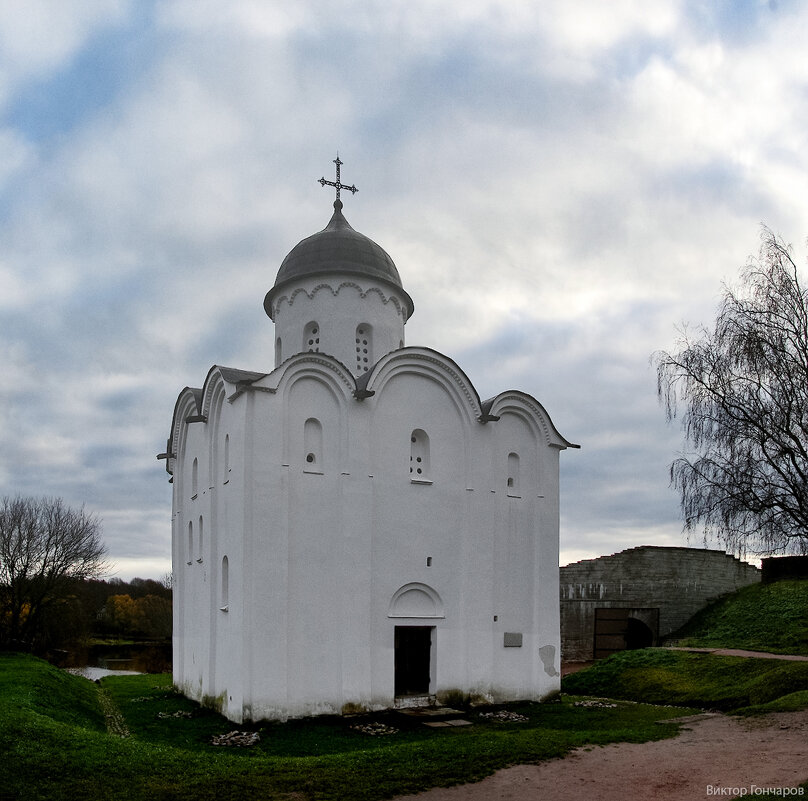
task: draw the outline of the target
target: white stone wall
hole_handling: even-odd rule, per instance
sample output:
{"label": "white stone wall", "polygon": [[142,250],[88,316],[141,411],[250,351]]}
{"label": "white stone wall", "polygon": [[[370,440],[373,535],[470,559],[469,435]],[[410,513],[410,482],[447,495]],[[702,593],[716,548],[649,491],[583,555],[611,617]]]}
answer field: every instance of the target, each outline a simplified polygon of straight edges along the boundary
{"label": "white stone wall", "polygon": [[[333,356],[357,376],[365,372],[385,354],[405,344],[404,326],[406,322],[407,307],[402,293],[398,293],[389,285],[367,278],[320,278],[299,281],[273,300],[273,318],[275,322],[275,367],[291,356],[301,352],[315,351]],[[316,333],[312,333],[312,324],[316,325]],[[358,329],[363,329],[363,335],[358,335]]]}
{"label": "white stone wall", "polygon": [[[559,688],[558,569],[558,451],[566,445],[536,401],[520,393],[503,393],[490,411],[501,419],[483,424],[477,394],[454,362],[428,349],[410,348],[390,354],[376,367],[367,386],[377,394],[360,401],[353,396],[354,378],[332,358],[301,353],[245,391],[211,371],[199,410],[190,389],[178,404],[174,471],[175,682],[190,697],[216,703],[231,720],[274,718],[341,711],[347,703],[373,709],[394,705],[394,630],[397,625],[434,625],[432,694],[456,690],[498,700],[545,697]],[[429,469],[426,475],[410,474],[411,433],[418,428],[429,437]],[[424,586],[426,593],[413,592],[407,597],[429,604],[433,594],[439,610],[390,606],[404,585]],[[317,420],[321,427],[321,448],[314,463],[307,463],[306,420]],[[203,517],[203,553],[187,556],[187,527],[193,522],[195,541]],[[228,610],[221,609],[222,557],[229,557]],[[518,486],[509,488],[509,454],[519,454]],[[522,647],[504,647],[505,632],[522,635]],[[194,458],[198,465],[197,493],[189,485]],[[226,436],[231,468],[223,466]]]}

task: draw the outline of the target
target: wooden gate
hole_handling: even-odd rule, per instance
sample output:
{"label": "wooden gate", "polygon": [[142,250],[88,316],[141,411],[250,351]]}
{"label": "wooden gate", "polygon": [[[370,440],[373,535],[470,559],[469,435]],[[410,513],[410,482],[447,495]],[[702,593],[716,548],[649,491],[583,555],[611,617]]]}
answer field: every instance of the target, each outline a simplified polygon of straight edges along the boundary
{"label": "wooden gate", "polygon": [[594,659],[601,659],[626,648],[626,634],[628,627],[629,610],[625,608],[596,608],[595,613],[594,636]]}
{"label": "wooden gate", "polygon": [[596,608],[594,626],[594,659],[604,658],[618,651],[652,646],[657,642],[659,631],[659,608],[616,608]]}

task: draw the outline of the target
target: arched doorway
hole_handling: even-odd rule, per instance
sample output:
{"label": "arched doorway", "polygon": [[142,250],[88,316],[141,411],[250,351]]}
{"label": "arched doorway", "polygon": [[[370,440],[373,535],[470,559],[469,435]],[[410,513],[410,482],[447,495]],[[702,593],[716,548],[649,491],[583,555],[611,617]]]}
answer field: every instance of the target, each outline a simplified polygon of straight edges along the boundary
{"label": "arched doorway", "polygon": [[629,650],[640,649],[650,647],[653,645],[654,636],[652,630],[642,621],[634,617],[628,617],[625,635],[625,647]]}

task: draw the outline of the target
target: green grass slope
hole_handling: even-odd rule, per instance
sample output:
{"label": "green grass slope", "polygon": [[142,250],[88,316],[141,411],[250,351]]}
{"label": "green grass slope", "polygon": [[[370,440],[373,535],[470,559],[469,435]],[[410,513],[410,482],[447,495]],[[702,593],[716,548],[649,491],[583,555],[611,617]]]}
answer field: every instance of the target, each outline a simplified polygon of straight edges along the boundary
{"label": "green grass slope", "polygon": [[0,652],[0,720],[6,721],[11,717],[32,722],[63,724],[80,727],[92,731],[105,731],[104,717],[98,699],[97,687],[93,684],[56,668],[43,661],[32,656]]}
{"label": "green grass slope", "polygon": [[524,720],[504,721],[481,717],[477,709],[463,715],[472,726],[432,728],[389,713],[370,717],[396,726],[396,733],[374,737],[351,728],[360,718],[320,718],[259,726],[260,744],[247,750],[212,747],[211,736],[236,729],[232,723],[174,693],[169,676],[142,675],[104,680],[102,687],[116,705],[131,736],[125,739],[106,733],[97,684],[65,674],[37,659],[3,654],[0,663],[0,798],[33,801],[95,801],[206,801],[234,799],[382,799],[431,787],[477,780],[508,764],[535,762],[564,754],[576,746],[621,741],[641,742],[674,735],[678,725],[664,722],[682,711],[634,704],[576,706],[577,699],[561,699],[555,703],[510,705]]}
{"label": "green grass slope", "polygon": [[772,711],[804,708],[808,699],[808,662],[722,656],[705,653],[694,653],[661,649],[646,649],[622,652],[596,663],[590,668],[568,676],[562,681],[562,689],[568,693],[630,700],[655,704],[670,704],[728,711]]}
{"label": "green grass slope", "polygon": [[721,599],[705,608],[674,636],[682,646],[737,648],[778,653],[808,655],[808,581],[793,580],[751,585]]}

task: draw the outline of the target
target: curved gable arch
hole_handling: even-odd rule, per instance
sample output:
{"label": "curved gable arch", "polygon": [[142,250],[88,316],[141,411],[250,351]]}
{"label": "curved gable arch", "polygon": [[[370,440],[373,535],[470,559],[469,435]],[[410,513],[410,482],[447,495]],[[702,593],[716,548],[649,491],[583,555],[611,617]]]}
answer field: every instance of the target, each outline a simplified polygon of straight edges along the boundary
{"label": "curved gable arch", "polygon": [[413,373],[428,377],[440,384],[451,398],[459,412],[469,422],[479,421],[482,414],[481,402],[476,389],[463,371],[453,360],[437,351],[421,347],[406,347],[392,352],[383,357],[374,367],[367,382],[367,391],[381,392],[387,382],[397,375]]}
{"label": "curved gable arch", "polygon": [[539,441],[544,441],[548,446],[560,449],[573,448],[579,448],[580,446],[567,440],[558,432],[549,415],[540,402],[530,395],[519,391],[512,390],[501,393],[485,404],[489,408],[488,412],[491,416],[500,417],[506,414],[513,414],[524,420],[534,431]]}
{"label": "curved gable arch", "polygon": [[410,582],[400,587],[392,596],[388,610],[388,618],[407,618],[436,619],[445,617],[443,600],[434,588],[420,582]]}
{"label": "curved gable arch", "polygon": [[221,405],[222,398],[226,397],[227,391],[226,383],[220,367],[215,364],[209,371],[204,383],[201,404],[201,409],[200,414],[210,418],[211,414],[211,410]]}
{"label": "curved gable arch", "polygon": [[[353,403],[356,382],[353,376],[341,362],[327,354],[309,352],[293,355],[270,375],[260,388],[281,396],[282,400],[281,407],[284,411],[284,422],[282,440],[282,454],[285,463],[292,463],[296,452],[293,443],[298,433],[302,435],[305,429],[302,420],[299,433],[290,422],[304,407],[309,410],[305,417],[316,421],[321,427],[320,453],[317,460],[327,458],[330,465],[342,465],[348,450],[348,426],[345,421],[349,404]],[[328,413],[321,401],[312,405],[301,403],[295,397],[295,391],[302,383],[312,381],[323,390],[329,404],[333,404],[332,411]],[[330,414],[332,423],[320,418],[321,414]],[[301,449],[306,444],[301,441]],[[306,459],[311,450],[306,452]],[[318,468],[312,472],[320,472]]]}
{"label": "curved gable arch", "polygon": [[269,376],[273,379],[273,385],[266,387],[271,392],[279,392],[286,401],[294,384],[303,379],[314,379],[327,388],[338,404],[346,403],[352,396],[356,389],[356,382],[354,377],[342,363],[330,355],[311,352],[295,354],[288,359]]}
{"label": "curved gable arch", "polygon": [[185,424],[187,418],[199,415],[201,406],[202,390],[197,388],[185,387],[179,395],[174,407],[168,453],[169,457],[168,472],[173,475],[176,461],[182,453],[184,449],[187,428]]}
{"label": "curved gable arch", "polygon": [[227,388],[221,379],[215,382],[207,400],[207,405],[203,405],[207,422],[209,441],[208,455],[209,459],[208,472],[212,486],[226,480],[227,474],[225,437],[230,433],[227,429],[227,412],[225,408],[227,393]]}

